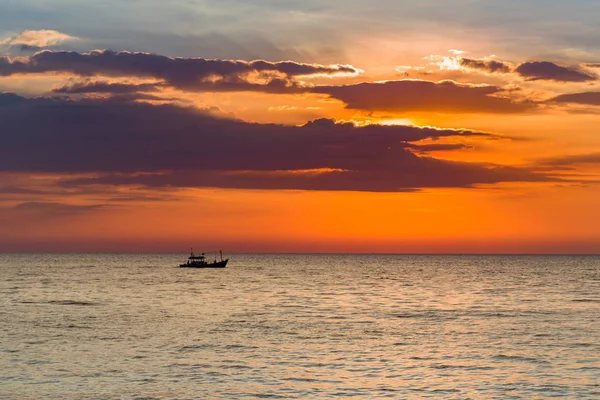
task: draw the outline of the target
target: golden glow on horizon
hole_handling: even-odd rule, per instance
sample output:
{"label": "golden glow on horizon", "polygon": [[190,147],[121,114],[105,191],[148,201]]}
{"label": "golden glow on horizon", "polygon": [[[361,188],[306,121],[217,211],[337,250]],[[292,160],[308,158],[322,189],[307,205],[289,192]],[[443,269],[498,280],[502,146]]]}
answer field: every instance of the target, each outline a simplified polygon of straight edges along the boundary
{"label": "golden glow on horizon", "polygon": [[528,243],[561,242],[568,244],[573,237],[600,240],[600,232],[595,221],[600,220],[600,211],[595,205],[600,188],[524,184],[495,186],[481,189],[432,189],[417,193],[384,193],[273,191],[198,189],[181,190],[177,200],[116,205],[41,218],[35,214],[10,225],[10,232],[0,232],[0,242],[9,243],[22,239],[59,249],[78,248],[102,249],[103,242],[106,250],[120,242],[119,251],[178,251],[178,246],[194,242],[215,246],[227,247],[233,251],[255,251],[327,251],[328,247],[340,251],[411,252],[427,248],[427,252],[451,252],[448,244],[464,243],[455,251],[468,252],[468,243],[478,243],[476,248],[483,252],[527,252]]}

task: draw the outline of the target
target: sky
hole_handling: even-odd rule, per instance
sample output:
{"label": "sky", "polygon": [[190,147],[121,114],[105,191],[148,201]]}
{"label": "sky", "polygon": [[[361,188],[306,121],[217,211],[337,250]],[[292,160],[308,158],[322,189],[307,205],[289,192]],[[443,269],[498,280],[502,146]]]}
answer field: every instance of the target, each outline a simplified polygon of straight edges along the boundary
{"label": "sky", "polygon": [[0,251],[184,252],[191,246],[203,251],[246,252],[454,253],[600,253],[600,18],[600,3],[594,0],[526,0],[372,1],[262,0],[255,1],[147,0],[88,2],[72,0],[0,0]]}

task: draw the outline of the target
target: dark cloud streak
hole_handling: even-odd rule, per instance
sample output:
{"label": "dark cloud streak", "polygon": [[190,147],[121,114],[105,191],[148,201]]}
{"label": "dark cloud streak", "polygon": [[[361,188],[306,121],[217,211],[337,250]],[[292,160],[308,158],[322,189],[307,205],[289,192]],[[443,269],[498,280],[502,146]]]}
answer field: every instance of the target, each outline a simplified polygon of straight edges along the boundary
{"label": "dark cloud streak", "polygon": [[575,165],[582,164],[600,164],[600,153],[588,153],[586,154],[579,154],[558,156],[554,157],[546,158],[540,160],[536,160],[537,163],[541,165],[557,167],[571,167]]}
{"label": "dark cloud streak", "polygon": [[346,103],[347,108],[374,111],[424,111],[448,113],[521,113],[535,108],[535,104],[531,102],[515,102],[510,99],[496,96],[504,92],[501,88],[494,86],[471,85],[461,84],[451,81],[434,82],[417,80],[400,80],[381,83],[362,83],[354,85],[338,86],[317,86],[313,91],[317,93],[322,93]]}
{"label": "dark cloud streak", "polygon": [[273,189],[337,191],[402,192],[411,192],[426,188],[470,188],[483,184],[494,184],[502,182],[539,182],[552,181],[556,179],[519,168],[442,160],[429,157],[410,156],[411,158],[398,157],[397,163],[403,166],[397,169],[316,172],[254,171],[181,171],[158,174],[132,175],[105,175],[95,178],[81,178],[65,181],[65,186],[96,185],[140,185],[157,188],[164,187],[213,187],[243,189]]}
{"label": "dark cloud streak", "polygon": [[467,58],[460,58],[460,65],[467,68],[482,70],[492,73],[510,73],[511,69],[510,65],[500,61],[492,60],[482,60]]}
{"label": "dark cloud streak", "polygon": [[158,90],[161,84],[151,83],[143,84],[121,83],[112,83],[104,81],[98,81],[94,82],[78,82],[66,85],[52,90],[53,93],[68,94],[100,93],[108,93],[115,94],[132,93],[154,91]]}
{"label": "dark cloud streak", "polygon": [[584,105],[600,106],[600,92],[580,92],[582,93],[577,93],[563,94],[555,97],[548,100],[548,102],[563,103],[583,104]]}

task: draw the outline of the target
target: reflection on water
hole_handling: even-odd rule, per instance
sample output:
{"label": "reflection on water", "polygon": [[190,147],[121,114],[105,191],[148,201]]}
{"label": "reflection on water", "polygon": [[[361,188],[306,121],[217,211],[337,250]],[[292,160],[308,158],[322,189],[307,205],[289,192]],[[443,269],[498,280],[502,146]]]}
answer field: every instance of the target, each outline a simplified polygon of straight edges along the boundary
{"label": "reflection on water", "polygon": [[600,256],[468,256],[234,255],[225,270],[192,270],[176,268],[183,255],[56,255],[4,255],[0,255],[0,353],[0,397],[13,399],[65,398],[69,399],[200,398],[305,398],[309,397],[408,398],[599,398],[600,390]]}

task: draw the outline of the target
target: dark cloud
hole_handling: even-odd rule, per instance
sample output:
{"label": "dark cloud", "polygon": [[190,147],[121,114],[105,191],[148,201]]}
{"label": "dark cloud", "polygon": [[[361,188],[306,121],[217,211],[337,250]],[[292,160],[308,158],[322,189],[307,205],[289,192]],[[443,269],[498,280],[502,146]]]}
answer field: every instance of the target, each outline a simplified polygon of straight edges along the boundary
{"label": "dark cloud", "polygon": [[429,144],[408,144],[407,148],[409,148],[418,153],[427,153],[435,151],[446,151],[457,150],[472,149],[473,146],[464,143],[433,143]]}
{"label": "dark cloud", "polygon": [[587,105],[600,106],[600,92],[582,92],[580,93],[575,93],[559,95],[547,101],[549,102],[568,103],[582,104]]}
{"label": "dark cloud", "polygon": [[465,188],[483,184],[520,181],[533,182],[551,181],[555,179],[518,168],[441,160],[429,157],[419,157],[408,152],[396,159],[393,167],[358,170],[308,171],[289,172],[280,171],[179,171],[166,173],[137,175],[109,174],[94,178],[81,178],[65,181],[66,186],[95,185],[142,185],[150,187],[212,187],[246,189],[283,189],[337,191],[404,192],[416,191],[423,188],[444,187]]}
{"label": "dark cloud", "polygon": [[0,92],[0,107],[5,107],[17,105],[24,103],[28,101],[26,98],[20,96],[13,93],[4,93]]}
{"label": "dark cloud", "polygon": [[25,44],[21,44],[17,46],[20,51],[38,51],[42,49],[42,47],[34,45]]}
{"label": "dark cloud", "polygon": [[[267,90],[282,90],[281,86],[293,88],[295,77],[307,75],[319,75],[356,74],[360,71],[350,65],[325,65],[301,63],[291,61],[271,62],[261,60],[249,61],[194,58],[172,58],[155,54],[105,51],[96,50],[89,53],[82,53],[67,51],[43,51],[26,58],[11,60],[6,57],[0,58],[0,76],[7,76],[19,73],[65,72],[83,76],[147,77],[162,80],[167,85],[186,90],[218,90],[221,86],[227,90],[261,90],[261,86],[267,86]],[[251,79],[259,79],[256,83]]]}
{"label": "dark cloud", "polygon": [[519,65],[515,70],[519,75],[531,81],[538,80],[550,80],[560,82],[584,82],[597,80],[598,77],[587,72],[574,68],[560,66],[551,62],[543,61],[536,61],[534,62],[526,62]]}
{"label": "dark cloud", "polygon": [[189,88],[190,90],[214,92],[254,91],[275,94],[281,94],[304,93],[310,90],[309,89],[300,85],[296,82],[292,80],[284,78],[277,78],[271,79],[266,83],[253,83],[247,82],[242,79],[233,78],[235,79],[224,79],[214,82],[203,82],[194,86]]}
{"label": "dark cloud", "polygon": [[110,93],[114,94],[127,93],[134,93],[141,92],[156,91],[160,85],[153,83],[142,84],[124,83],[112,83],[104,81],[100,81],[90,82],[87,81],[83,82],[78,82],[62,86],[62,87],[53,89],[52,92],[65,94],[98,93]]}
{"label": "dark cloud", "polygon": [[556,179],[527,169],[480,163],[457,162],[418,156],[409,148],[418,141],[446,137],[459,141],[463,138],[495,138],[488,134],[475,131],[375,125],[359,127],[326,119],[316,120],[301,126],[287,126],[275,124],[260,124],[219,118],[197,109],[110,100],[71,100],[39,98],[11,102],[0,108],[0,171],[12,172],[83,173],[100,174],[97,178],[65,180],[64,185],[111,184],[136,184],[152,186],[234,187],[239,188],[380,191],[414,190],[425,187],[466,187],[484,183],[515,181],[548,181]]}
{"label": "dark cloud", "polygon": [[[564,67],[548,61],[542,61],[524,62],[519,65],[513,70],[509,64],[505,62],[493,60],[484,60],[468,58],[461,58],[459,62],[461,66],[468,68],[481,70],[492,73],[508,73],[512,71],[525,78],[530,81],[541,80],[550,80],[560,82],[581,82],[594,81],[598,79],[596,75],[580,69],[576,67]],[[594,64],[586,64],[586,66],[593,68]]]}
{"label": "dark cloud", "polygon": [[4,228],[8,228],[11,231],[23,231],[31,233],[40,223],[49,222],[57,222],[84,218],[90,214],[107,207],[107,206],[98,204],[90,205],[81,205],[47,201],[25,201],[11,207],[0,207],[0,222]]}
{"label": "dark cloud", "polygon": [[490,60],[483,60],[467,58],[460,58],[460,65],[467,68],[482,70],[492,73],[510,73],[511,69],[510,65],[500,61]]}
{"label": "dark cloud", "polygon": [[33,171],[74,172],[107,171],[152,171],[164,169],[284,170],[326,168],[352,169],[369,164],[378,155],[392,157],[397,152],[404,153],[404,143],[430,138],[449,137],[471,137],[494,138],[493,135],[465,130],[443,130],[402,126],[378,126],[356,127],[350,123],[338,124],[328,119],[315,120],[301,127],[295,127],[272,124],[258,124],[218,118],[191,108],[183,108],[172,105],[157,106],[120,101],[72,100],[40,98],[27,100],[0,108],[0,119],[3,129],[3,144],[0,148],[0,167],[6,171]]}
{"label": "dark cloud", "polygon": [[[293,80],[285,78],[274,78],[270,79],[265,83],[252,83],[238,77],[228,77],[213,81],[204,81],[191,84],[184,89],[188,91],[217,92],[231,92],[250,91],[277,94],[304,93],[309,89],[302,87]],[[70,94],[101,93],[120,94],[155,91],[165,87],[166,85],[162,83],[147,83],[143,84],[123,83],[118,82],[114,83],[109,83],[105,81],[98,81],[94,82],[86,81],[80,82],[70,83],[58,88],[51,90],[55,93]]]}
{"label": "dark cloud", "polygon": [[320,86],[313,89],[314,92],[327,94],[331,97],[346,102],[347,108],[374,111],[424,111],[450,113],[520,113],[533,109],[536,105],[532,102],[516,102],[509,99],[495,96],[504,92],[501,88],[494,86],[464,85],[451,81],[434,82],[418,80],[402,80],[379,83],[362,83],[354,85],[336,86]]}
{"label": "dark cloud", "polygon": [[6,56],[0,56],[0,76],[9,76],[15,74],[20,73],[24,71],[23,64],[20,60],[12,60]]}
{"label": "dark cloud", "polygon": [[575,165],[582,164],[600,164],[600,153],[588,153],[586,154],[564,155],[560,156],[545,158],[537,161],[537,163],[543,166],[560,167],[571,167]]}
{"label": "dark cloud", "polygon": [[106,207],[107,206],[97,204],[93,205],[80,205],[46,201],[26,201],[18,204],[12,207],[6,207],[0,208],[0,219],[7,227],[11,226],[17,229],[23,229],[23,227],[30,227],[41,222],[77,218],[81,218],[92,212]]}
{"label": "dark cloud", "polygon": [[40,214],[46,216],[53,215],[51,216],[64,215],[72,215],[75,213],[83,212],[101,208],[101,205],[75,205],[53,202],[39,202],[36,201],[32,202],[23,202],[13,207],[13,210],[20,212]]}
{"label": "dark cloud", "polygon": [[0,186],[0,194],[4,195],[5,194],[12,194],[29,195],[33,195],[46,194],[44,191],[15,186]]}

